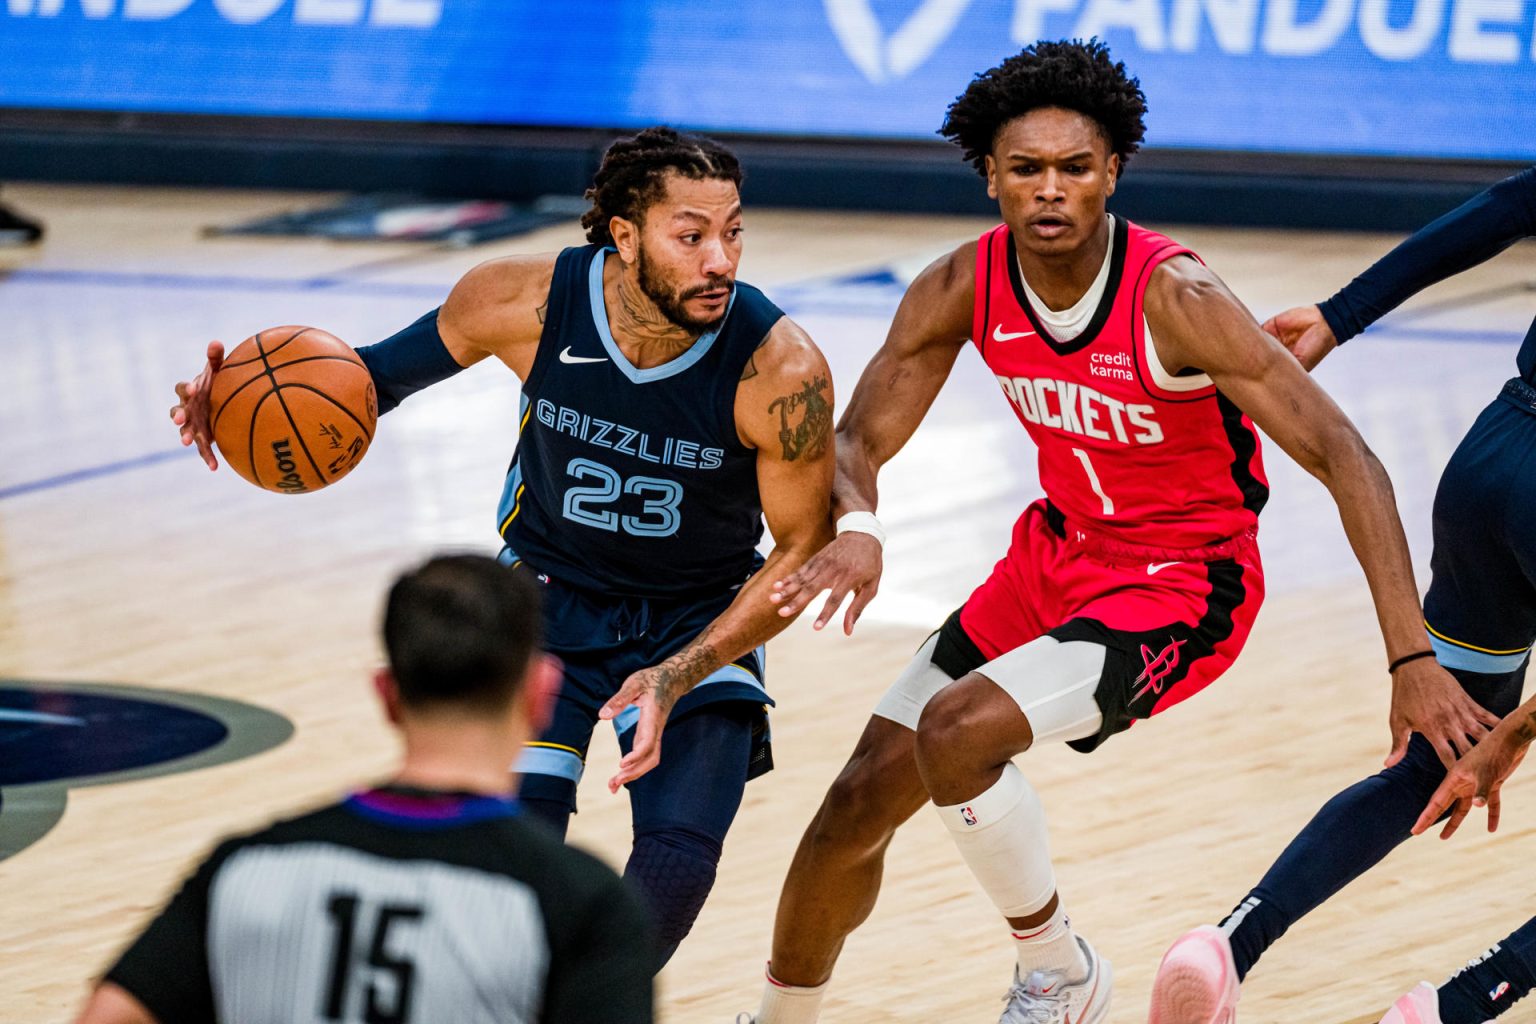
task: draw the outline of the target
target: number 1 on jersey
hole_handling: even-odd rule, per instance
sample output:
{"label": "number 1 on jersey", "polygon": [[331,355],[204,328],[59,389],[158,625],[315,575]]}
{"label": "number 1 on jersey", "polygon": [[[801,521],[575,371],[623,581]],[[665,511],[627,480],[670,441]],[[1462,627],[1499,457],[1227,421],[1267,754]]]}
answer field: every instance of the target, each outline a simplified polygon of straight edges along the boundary
{"label": "number 1 on jersey", "polygon": [[1114,506],[1112,501],[1104,492],[1098,477],[1087,452],[1080,448],[1073,448],[1072,451],[1082,464],[1092,490],[1101,499],[1104,515],[1109,516],[1114,514]]}

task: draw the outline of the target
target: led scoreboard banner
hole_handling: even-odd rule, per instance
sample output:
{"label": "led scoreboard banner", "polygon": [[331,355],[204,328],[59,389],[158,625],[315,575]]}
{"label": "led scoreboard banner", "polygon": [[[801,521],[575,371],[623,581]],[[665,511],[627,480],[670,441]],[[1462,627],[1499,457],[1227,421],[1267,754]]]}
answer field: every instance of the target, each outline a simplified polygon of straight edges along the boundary
{"label": "led scoreboard banner", "polygon": [[1536,158],[1536,4],[1525,0],[789,0],[735,4],[673,0],[0,0],[0,107],[558,126],[634,127],[657,122],[706,130],[813,136],[931,139],[948,103],[974,75],[1033,39],[1101,36],[1141,80],[1150,104],[1148,144],[1165,148],[1514,160]]}

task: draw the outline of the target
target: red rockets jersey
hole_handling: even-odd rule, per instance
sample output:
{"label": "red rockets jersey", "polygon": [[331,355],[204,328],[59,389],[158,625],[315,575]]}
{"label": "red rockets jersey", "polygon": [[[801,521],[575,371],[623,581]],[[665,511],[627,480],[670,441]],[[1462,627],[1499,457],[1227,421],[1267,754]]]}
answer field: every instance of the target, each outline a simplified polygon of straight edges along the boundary
{"label": "red rockets jersey", "polygon": [[1193,252],[1172,240],[1115,217],[1108,283],[1086,329],[1070,342],[1056,342],[1033,309],[1024,288],[1013,237],[1005,224],[981,236],[978,249],[974,341],[1039,450],[1039,476],[1046,495],[1072,523],[1130,545],[1190,550],[1249,532],[1269,494],[1253,423],[1205,377],[1172,377],[1163,369],[1147,337],[1142,303],[1150,274],[1163,260]]}

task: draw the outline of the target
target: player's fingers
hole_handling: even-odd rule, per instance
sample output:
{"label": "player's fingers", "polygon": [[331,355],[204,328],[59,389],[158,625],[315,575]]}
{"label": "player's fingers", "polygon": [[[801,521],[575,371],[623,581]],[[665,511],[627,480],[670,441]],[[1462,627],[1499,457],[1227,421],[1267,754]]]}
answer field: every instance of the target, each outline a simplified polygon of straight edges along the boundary
{"label": "player's fingers", "polygon": [[832,588],[813,624],[814,629],[821,630],[834,616],[842,606],[848,595],[848,591],[840,586]]}
{"label": "player's fingers", "polygon": [[1469,701],[1472,706],[1472,714],[1477,721],[1491,729],[1497,726],[1501,721],[1500,717],[1496,714],[1490,711],[1473,701]]}
{"label": "player's fingers", "polygon": [[599,712],[599,719],[609,721],[631,704],[637,695],[637,688],[627,683],[603,705]]}
{"label": "player's fingers", "polygon": [[857,590],[845,616],[844,629],[845,635],[851,636],[858,620],[877,592],[877,588],[874,584]]}
{"label": "player's fingers", "polygon": [[1280,337],[1277,321],[1277,317],[1270,317],[1261,324],[1261,329],[1278,340]]}
{"label": "player's fingers", "polygon": [[216,340],[210,342],[207,347],[206,354],[208,361],[215,372],[221,368],[225,353],[224,347],[222,343]]}
{"label": "player's fingers", "polygon": [[1431,738],[1427,737],[1446,770],[1453,769],[1458,757],[1455,747],[1450,738],[1443,734]]}
{"label": "player's fingers", "polygon": [[775,603],[792,600],[804,590],[805,584],[803,567],[788,576],[774,581],[770,598]]}
{"label": "player's fingers", "polygon": [[1406,754],[1411,733],[1406,727],[1395,727],[1392,736],[1392,746],[1388,756],[1384,762],[1386,767],[1390,768],[1397,764]]}
{"label": "player's fingers", "polygon": [[1442,783],[1432,796],[1430,800],[1410,830],[1413,835],[1420,835],[1439,820],[1453,799],[1446,784]]}
{"label": "player's fingers", "polygon": [[1440,835],[1440,839],[1449,839],[1458,829],[1470,810],[1470,803],[1464,799],[1457,802]]}

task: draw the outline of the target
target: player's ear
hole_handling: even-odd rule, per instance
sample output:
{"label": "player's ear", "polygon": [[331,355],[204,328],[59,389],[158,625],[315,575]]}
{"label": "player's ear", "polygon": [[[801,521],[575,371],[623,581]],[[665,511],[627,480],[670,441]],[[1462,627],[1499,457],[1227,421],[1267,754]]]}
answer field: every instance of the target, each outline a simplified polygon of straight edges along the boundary
{"label": "player's ear", "polygon": [[985,158],[985,169],[988,197],[997,200],[999,195],[996,182],[997,163],[994,157],[989,154]]}
{"label": "player's ear", "polygon": [[1120,173],[1120,159],[1118,153],[1110,153],[1107,164],[1107,180],[1106,197],[1114,194]]}
{"label": "player's ear", "polygon": [[638,223],[616,216],[610,219],[609,229],[614,241],[614,245],[623,261],[627,264],[636,263],[640,241],[640,232]]}
{"label": "player's ear", "polygon": [[535,733],[542,732],[552,717],[563,678],[563,665],[557,657],[547,654],[538,654],[531,661],[524,687],[524,701],[530,726]]}
{"label": "player's ear", "polygon": [[389,668],[384,666],[376,671],[373,681],[375,691],[383,707],[388,721],[394,725],[400,725],[400,701],[398,684]]}

